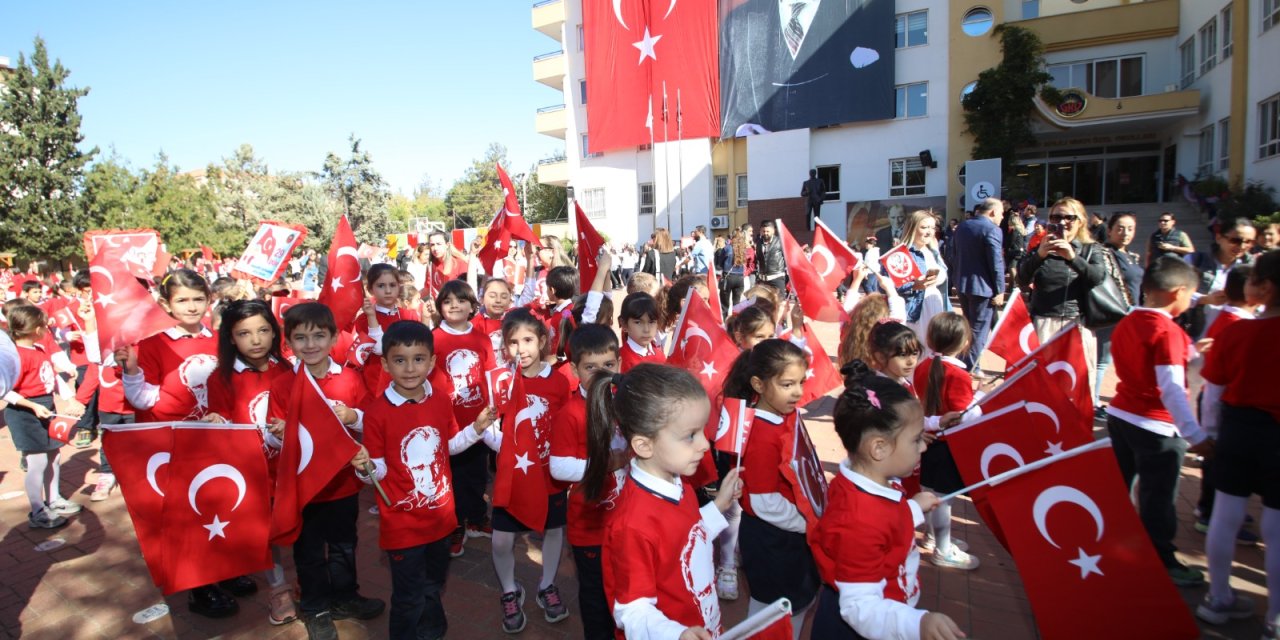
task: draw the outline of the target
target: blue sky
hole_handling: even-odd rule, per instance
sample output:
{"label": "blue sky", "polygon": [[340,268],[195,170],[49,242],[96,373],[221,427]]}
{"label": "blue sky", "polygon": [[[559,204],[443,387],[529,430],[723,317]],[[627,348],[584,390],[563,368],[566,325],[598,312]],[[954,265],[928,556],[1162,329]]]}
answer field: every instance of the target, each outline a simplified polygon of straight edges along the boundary
{"label": "blue sky", "polygon": [[513,175],[564,146],[564,142],[533,132],[535,109],[563,102],[562,95],[531,80],[532,57],[558,48],[557,43],[532,29],[530,0],[425,0],[397,2],[248,2],[241,0],[211,3],[75,2],[57,1],[7,3],[0,21],[0,53],[16,65],[19,52],[30,52],[35,35],[43,36],[51,54],[71,70],[70,85],[92,88],[80,103],[86,144],[114,150],[134,167],[151,165],[161,149],[184,170],[201,168],[228,155],[240,144],[249,142],[273,170],[319,170],[327,151],[345,153],[349,133],[360,137],[378,169],[394,189],[407,193],[426,175],[446,189],[492,141],[507,145]]}

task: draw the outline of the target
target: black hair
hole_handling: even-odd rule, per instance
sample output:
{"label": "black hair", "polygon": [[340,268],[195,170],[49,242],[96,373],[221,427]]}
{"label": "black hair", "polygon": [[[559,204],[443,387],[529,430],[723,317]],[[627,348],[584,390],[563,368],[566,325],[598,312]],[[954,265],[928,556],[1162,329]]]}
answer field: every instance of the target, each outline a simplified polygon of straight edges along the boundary
{"label": "black hair", "polygon": [[735,360],[726,377],[723,387],[723,396],[751,401],[757,394],[751,385],[752,377],[768,380],[782,374],[789,365],[798,364],[808,369],[808,357],[801,348],[786,340],[772,338],[760,342],[753,348],[742,352]]}
{"label": "black hair", "polygon": [[220,311],[221,323],[219,329],[217,373],[226,381],[230,381],[236,361],[240,355],[234,341],[235,325],[244,320],[258,316],[264,318],[272,330],[273,334],[268,356],[282,362],[281,343],[282,336],[280,326],[270,306],[265,302],[258,300],[236,300],[222,306]]}
{"label": "black hair", "polygon": [[206,280],[192,269],[178,269],[168,273],[160,282],[158,290],[161,298],[167,301],[171,299],[178,288],[185,288],[203,292],[207,299],[211,294],[211,290]]}
{"label": "black hair", "polygon": [[[772,309],[772,304],[766,300],[760,299],[754,304],[748,306],[740,312],[730,316],[726,322],[726,330],[735,343],[742,347],[743,338],[754,333],[767,324],[776,326]],[[768,310],[763,305],[768,305]]]}
{"label": "black hair", "polygon": [[922,350],[918,336],[911,328],[904,324],[894,321],[882,321],[873,327],[868,335],[868,352],[874,360],[882,358],[886,360],[893,357],[920,354]]}
{"label": "black hair", "polygon": [[941,414],[942,392],[945,374],[942,356],[955,354],[963,350],[971,339],[971,329],[966,319],[959,314],[952,312],[944,312],[936,315],[929,322],[926,332],[926,339],[929,347],[935,354],[930,364],[924,406],[925,414],[932,416]]}
{"label": "black hair", "polygon": [[399,346],[412,346],[425,345],[434,356],[434,338],[431,330],[427,326],[420,322],[405,320],[401,320],[392,323],[385,331],[382,338],[382,354],[388,354],[391,348]]}
{"label": "black hair", "polygon": [[686,274],[675,281],[669,289],[665,292],[660,305],[663,315],[659,320],[660,326],[664,328],[672,326],[678,319],[689,290],[697,285],[706,288],[706,275]]}
{"label": "black hair", "polygon": [[1247,281],[1251,279],[1254,271],[1253,265],[1245,264],[1234,266],[1227,274],[1224,286],[1224,292],[1229,302],[1234,303],[1243,303],[1245,300],[1245,286]]}
{"label": "black hair", "polygon": [[567,266],[558,266],[553,268],[547,273],[546,282],[547,292],[558,300],[569,300],[577,293],[579,286],[579,275],[577,269]]}
{"label": "black hair", "polygon": [[766,228],[772,228],[776,230],[776,226],[775,222],[771,219],[765,219],[761,224],[761,229]]}
{"label": "black hair", "polygon": [[371,265],[368,270],[365,277],[366,286],[371,290],[375,283],[385,275],[391,275],[396,278],[397,284],[399,284],[399,270],[393,265],[382,263]]}
{"label": "black hair", "polygon": [[919,403],[904,386],[889,378],[877,374],[862,360],[853,360],[841,370],[845,373],[845,389],[838,398],[833,413],[833,421],[835,430],[851,460],[856,455],[865,436],[878,434],[893,438],[905,425],[906,412],[914,405],[919,411]]}
{"label": "black hair", "polygon": [[1120,211],[1112,214],[1107,222],[1106,227],[1109,230],[1113,229],[1123,218],[1129,218],[1135,221],[1136,225],[1136,217],[1134,213],[1129,211]]}
{"label": "black hair", "polygon": [[[1274,288],[1273,298],[1280,295],[1280,250],[1274,249],[1264,252],[1254,260],[1253,282],[1259,283],[1270,282]],[[1277,300],[1273,299],[1265,302],[1270,305],[1276,304]]]}
{"label": "black hair", "polygon": [[1192,266],[1183,260],[1168,256],[1162,256],[1153,262],[1144,272],[1141,287],[1143,293],[1166,292],[1182,286],[1195,290],[1199,283],[1198,271]]}
{"label": "black hair", "polygon": [[91,276],[89,270],[80,270],[75,273],[71,281],[73,286],[78,289],[84,289],[91,288]]}
{"label": "black hair", "polygon": [[211,287],[212,292],[221,298],[226,296],[229,292],[237,287],[237,282],[232,278],[224,276],[214,280]]}
{"label": "black hair", "polygon": [[338,329],[333,313],[328,306],[317,302],[308,302],[289,307],[284,314],[284,335],[286,339],[298,328],[308,326],[329,331],[333,335],[337,335]]}
{"label": "black hair", "polygon": [[606,353],[610,353],[616,356],[620,349],[618,338],[612,329],[602,324],[584,324],[573,330],[567,344],[567,349],[571,362],[576,365],[580,363],[582,356]]}
{"label": "black hair", "polygon": [[675,412],[681,409],[681,401],[707,402],[706,392],[694,376],[683,369],[660,364],[640,363],[625,374],[599,375],[593,378],[588,393],[587,437],[588,461],[582,484],[587,500],[592,501],[599,499],[610,471],[611,443],[616,425],[622,436],[628,443],[636,436],[652,438],[667,425]]}
{"label": "black hair", "polygon": [[626,296],[622,303],[619,314],[619,323],[625,327],[626,322],[633,319],[649,319],[655,322],[660,322],[662,317],[656,300],[649,294],[642,292],[636,292]]}
{"label": "black hair", "polygon": [[[546,325],[532,314],[530,310],[524,307],[511,309],[504,317],[502,323],[502,336],[504,349],[509,344],[512,336],[518,328],[527,328],[533,331],[540,338],[545,341],[549,341],[550,336]],[[548,344],[544,344],[541,355],[545,355]]]}
{"label": "black hair", "polygon": [[474,317],[481,307],[473,289],[470,284],[462,280],[454,279],[446,282],[442,285],[435,299],[436,307],[442,314],[443,303],[450,295],[460,300],[470,303],[472,307],[472,311],[468,318]]}
{"label": "black hair", "polygon": [[810,178],[816,178],[818,173],[815,169],[811,169],[810,168],[809,173]]}
{"label": "black hair", "polygon": [[614,311],[611,298],[602,295],[594,322],[585,323],[584,319],[587,303],[587,294],[583,294],[574,297],[572,305],[561,312],[555,320],[558,324],[558,340],[555,351],[557,357],[563,356],[577,362],[572,356],[571,337],[579,327],[587,325],[603,326],[609,328],[612,333],[612,320]]}
{"label": "black hair", "polygon": [[32,290],[39,290],[43,288],[43,285],[38,281],[25,281],[22,286],[22,292],[25,296],[25,294]]}

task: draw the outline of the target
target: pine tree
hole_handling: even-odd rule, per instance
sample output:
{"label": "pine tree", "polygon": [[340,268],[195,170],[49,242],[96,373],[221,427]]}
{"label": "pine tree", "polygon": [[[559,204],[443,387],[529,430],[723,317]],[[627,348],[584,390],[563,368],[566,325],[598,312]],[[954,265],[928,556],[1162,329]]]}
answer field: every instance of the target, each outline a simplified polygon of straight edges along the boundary
{"label": "pine tree", "polygon": [[473,161],[462,177],[449,190],[444,203],[451,213],[455,228],[486,227],[503,203],[503,191],[497,174],[496,165],[500,163],[507,168],[506,148],[498,143],[491,143],[482,157]]}
{"label": "pine tree", "polygon": [[6,248],[29,260],[47,257],[60,265],[63,259],[79,254],[84,231],[95,224],[78,202],[85,166],[99,150],[82,151],[78,146],[83,140],[80,130],[81,119],[76,102],[89,93],[89,89],[65,86],[70,73],[57,59],[51,66],[44,41],[37,36],[31,59],[20,53],[16,69],[4,81],[6,86],[0,89],[0,172],[0,235]]}
{"label": "pine tree", "polygon": [[317,175],[329,196],[337,201],[346,213],[358,241],[374,244],[382,244],[390,230],[388,211],[390,192],[387,183],[373,167],[371,156],[360,148],[360,141],[352,134],[349,139],[351,155],[346,160],[330,152],[326,158],[322,169]]}

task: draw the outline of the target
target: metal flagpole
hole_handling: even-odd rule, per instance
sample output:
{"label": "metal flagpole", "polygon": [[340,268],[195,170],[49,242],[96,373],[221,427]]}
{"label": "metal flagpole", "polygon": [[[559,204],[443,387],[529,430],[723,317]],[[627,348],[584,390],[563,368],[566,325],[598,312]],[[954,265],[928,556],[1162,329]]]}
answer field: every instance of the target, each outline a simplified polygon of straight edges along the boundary
{"label": "metal flagpole", "polygon": [[[654,177],[654,183],[656,186],[657,161],[655,143],[653,115],[653,96],[651,92],[649,95],[648,114],[646,125],[649,131],[650,137],[650,144],[651,160],[653,165]],[[657,223],[656,202],[656,187],[653,194],[655,209],[652,214],[652,226],[651,233],[656,233]]]}
{"label": "metal flagpole", "polygon": [[683,146],[682,129],[683,121],[681,95],[681,91],[679,87],[677,90],[677,117],[678,161],[678,183],[680,190],[679,202],[681,226],[681,234],[682,238],[685,230],[683,189]]}
{"label": "metal flagpole", "polygon": [[666,87],[666,83],[664,80],[663,85],[663,99],[662,118],[664,125],[664,193],[666,200],[666,211],[668,220],[667,225],[669,231],[671,228],[671,206],[669,172],[669,149],[668,145],[669,141],[668,126],[668,99]]}

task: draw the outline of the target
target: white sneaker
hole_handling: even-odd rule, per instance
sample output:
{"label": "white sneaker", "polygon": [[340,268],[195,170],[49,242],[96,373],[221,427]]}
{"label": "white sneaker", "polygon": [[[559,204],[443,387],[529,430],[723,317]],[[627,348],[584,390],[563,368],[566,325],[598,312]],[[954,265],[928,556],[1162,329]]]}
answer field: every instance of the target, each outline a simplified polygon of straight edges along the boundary
{"label": "white sneaker", "polygon": [[79,513],[82,509],[81,505],[70,501],[62,497],[58,497],[48,503],[49,509],[58,515],[63,516],[73,515]]}
{"label": "white sneaker", "polygon": [[[919,546],[921,552],[926,553],[933,553],[937,544],[932,533],[926,533],[922,541]],[[958,538],[952,537],[952,545],[962,551],[967,552],[969,548],[966,542]]]}
{"label": "white sneaker", "polygon": [[948,553],[944,554],[935,551],[930,557],[932,563],[937,566],[942,567],[970,571],[978,568],[980,562],[978,558],[969,554],[962,550],[954,543]]}
{"label": "white sneaker", "polygon": [[108,499],[112,490],[116,485],[116,480],[114,474],[109,473],[99,474],[96,482],[95,487],[91,495],[90,500],[94,502],[99,502]]}
{"label": "white sneaker", "polygon": [[1252,598],[1232,590],[1232,598],[1230,602],[1219,602],[1207,593],[1201,603],[1195,610],[1195,615],[1202,620],[1212,625],[1222,625],[1233,619],[1246,619],[1254,616],[1255,604]]}
{"label": "white sneaker", "polygon": [[739,596],[738,582],[736,568],[719,567],[716,571],[716,587],[719,598],[723,600],[736,600]]}

